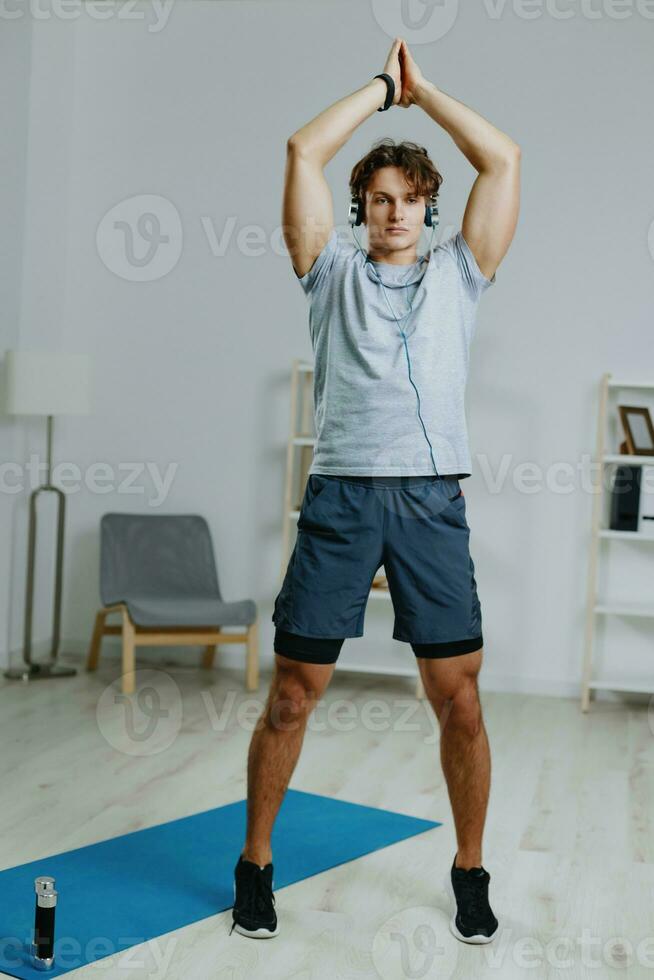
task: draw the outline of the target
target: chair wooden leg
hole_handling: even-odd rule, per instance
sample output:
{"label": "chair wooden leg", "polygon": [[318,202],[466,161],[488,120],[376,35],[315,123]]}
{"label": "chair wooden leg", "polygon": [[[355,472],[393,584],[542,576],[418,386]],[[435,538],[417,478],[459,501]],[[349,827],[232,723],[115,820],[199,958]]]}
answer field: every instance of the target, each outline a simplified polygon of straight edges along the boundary
{"label": "chair wooden leg", "polygon": [[92,671],[97,669],[101,647],[102,640],[107,612],[102,610],[96,614],[94,627],[87,657],[86,670]]}
{"label": "chair wooden leg", "polygon": [[210,669],[214,666],[214,660],[216,649],[216,645],[214,644],[212,645],[207,645],[204,651],[202,664],[203,668]]}
{"label": "chair wooden leg", "polygon": [[259,685],[259,653],[258,630],[258,623],[256,620],[247,630],[246,677],[246,689],[249,691],[257,690]]}
{"label": "chair wooden leg", "polygon": [[135,680],[135,629],[126,607],[122,612],[123,625],[122,632],[122,693],[127,694],[134,694]]}

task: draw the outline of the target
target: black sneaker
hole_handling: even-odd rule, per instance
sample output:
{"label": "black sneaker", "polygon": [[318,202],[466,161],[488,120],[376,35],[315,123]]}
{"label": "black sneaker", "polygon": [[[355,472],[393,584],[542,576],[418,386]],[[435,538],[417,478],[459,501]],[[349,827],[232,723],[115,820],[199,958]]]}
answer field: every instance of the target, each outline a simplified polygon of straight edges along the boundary
{"label": "black sneaker", "polygon": [[482,867],[474,867],[467,870],[456,867],[456,854],[455,856],[450,875],[457,906],[457,911],[450,921],[450,930],[457,939],[472,944],[482,944],[491,942],[498,927],[498,921],[492,911],[488,901],[488,888],[491,875]]}
{"label": "black sneaker", "polygon": [[242,935],[257,938],[267,938],[275,936],[279,933],[276,913],[274,908],[275,900],[273,893],[273,866],[272,862],[262,868],[255,863],[244,859],[241,854],[234,871],[234,894],[233,923],[229,935],[234,929]]}

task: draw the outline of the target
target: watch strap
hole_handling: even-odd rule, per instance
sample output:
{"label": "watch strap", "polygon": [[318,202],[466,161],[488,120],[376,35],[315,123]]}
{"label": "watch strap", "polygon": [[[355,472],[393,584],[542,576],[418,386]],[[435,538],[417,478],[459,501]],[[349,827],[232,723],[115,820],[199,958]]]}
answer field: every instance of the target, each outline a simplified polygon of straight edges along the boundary
{"label": "watch strap", "polygon": [[395,92],[395,84],[393,78],[387,73],[381,73],[374,76],[376,78],[381,78],[386,82],[387,88],[386,98],[382,107],[379,107],[377,111],[386,111],[393,103]]}

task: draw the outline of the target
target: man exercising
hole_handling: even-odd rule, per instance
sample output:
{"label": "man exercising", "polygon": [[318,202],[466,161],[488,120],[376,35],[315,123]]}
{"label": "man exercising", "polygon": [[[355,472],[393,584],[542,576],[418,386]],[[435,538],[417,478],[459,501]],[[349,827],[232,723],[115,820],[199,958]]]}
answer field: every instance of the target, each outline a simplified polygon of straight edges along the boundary
{"label": "man exercising", "polygon": [[[324,110],[288,139],[283,211],[284,236],[295,273],[310,302],[309,326],[315,358],[314,402],[317,439],[298,521],[298,535],[275,606],[274,673],[266,705],[248,748],[247,838],[235,868],[233,930],[258,939],[277,935],[271,842],[273,824],[298,759],[309,714],[329,684],[344,638],[362,636],[364,613],[373,578],[383,563],[395,614],[393,637],[411,644],[426,694],[439,721],[441,759],[456,828],[457,847],[450,873],[457,908],[449,927],[459,941],[490,943],[499,927],[488,900],[489,875],[482,865],[482,838],[490,786],[490,752],[476,685],[484,651],[480,613],[461,480],[471,475],[464,406],[464,392],[477,308],[513,238],[519,210],[520,148],[507,135],[424,78],[402,38],[395,38],[382,74]],[[350,183],[355,245],[340,240],[334,228],[332,197],[322,170],[363,121],[380,109],[418,105],[447,132],[477,171],[459,231],[419,259],[416,247],[422,228],[437,223],[436,199],[442,178],[422,146],[383,139],[352,169]],[[361,250],[354,227],[366,224],[368,252]]]}

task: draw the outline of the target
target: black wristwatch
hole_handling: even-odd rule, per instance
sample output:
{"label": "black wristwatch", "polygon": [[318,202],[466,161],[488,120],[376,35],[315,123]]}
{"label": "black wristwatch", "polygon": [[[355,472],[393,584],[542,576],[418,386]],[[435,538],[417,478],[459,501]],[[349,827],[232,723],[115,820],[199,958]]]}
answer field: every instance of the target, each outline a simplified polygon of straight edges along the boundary
{"label": "black wristwatch", "polygon": [[379,107],[377,111],[386,111],[393,103],[395,92],[395,84],[393,79],[388,73],[381,73],[373,77],[377,78],[381,78],[386,82],[387,90],[386,98],[383,106]]}

